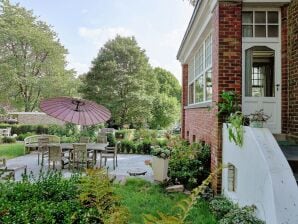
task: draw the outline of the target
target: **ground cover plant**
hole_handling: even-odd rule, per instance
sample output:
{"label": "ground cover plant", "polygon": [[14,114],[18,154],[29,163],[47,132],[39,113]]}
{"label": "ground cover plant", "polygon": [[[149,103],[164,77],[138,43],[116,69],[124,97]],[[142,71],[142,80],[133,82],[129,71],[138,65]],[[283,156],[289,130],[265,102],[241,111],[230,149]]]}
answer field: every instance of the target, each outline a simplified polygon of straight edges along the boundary
{"label": "ground cover plant", "polygon": [[[121,203],[129,209],[130,215],[129,224],[140,224],[144,223],[144,216],[149,214],[156,217],[159,213],[164,213],[170,215],[175,215],[179,209],[175,206],[179,201],[187,198],[188,196],[182,193],[166,193],[164,189],[159,185],[152,184],[144,180],[140,179],[133,178],[128,180],[125,185],[115,185],[114,189],[116,193],[121,199]],[[210,211],[207,203],[202,200],[201,199],[194,207],[187,218],[188,223],[205,224],[213,224],[217,223],[215,218]]]}
{"label": "ground cover plant", "polygon": [[20,143],[16,143],[12,144],[0,144],[0,157],[7,158],[5,159],[10,159],[16,157],[24,155],[24,145]]}

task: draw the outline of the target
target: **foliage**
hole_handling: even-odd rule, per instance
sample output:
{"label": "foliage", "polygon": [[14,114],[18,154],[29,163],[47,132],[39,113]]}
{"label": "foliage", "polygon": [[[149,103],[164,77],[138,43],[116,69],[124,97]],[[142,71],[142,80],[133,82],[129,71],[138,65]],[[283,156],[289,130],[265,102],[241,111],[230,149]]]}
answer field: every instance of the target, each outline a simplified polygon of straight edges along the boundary
{"label": "foliage", "polygon": [[179,119],[180,111],[181,91],[181,87],[178,81],[173,74],[166,70],[161,68],[156,68],[152,71],[157,79],[159,86],[158,91],[153,102],[153,106],[152,113],[153,117],[150,123],[150,127],[155,129],[166,128],[173,124]]}
{"label": "foliage", "polygon": [[12,137],[3,137],[2,139],[1,137],[1,142],[4,143],[10,143],[8,144],[12,143],[16,143],[16,138]]}
{"label": "foliage", "polygon": [[241,147],[243,146],[244,130],[243,125],[244,121],[244,117],[242,113],[238,111],[238,112],[235,113],[230,115],[229,120],[228,120],[230,124],[228,124],[228,127],[229,141],[233,141],[237,146]]}
{"label": "foliage", "polygon": [[209,205],[212,212],[216,217],[219,221],[221,219],[228,213],[232,210],[236,208],[236,206],[229,200],[226,197],[222,196],[215,196],[211,201]]}
{"label": "foliage", "polygon": [[109,147],[112,147],[116,145],[116,139],[114,134],[112,133],[107,133],[107,140],[109,144]]}
{"label": "foliage", "polygon": [[20,182],[8,182],[0,183],[0,222],[3,223],[72,223],[72,216],[75,211],[80,211],[80,216],[83,218],[84,208],[77,199],[77,189],[76,184],[78,181],[78,176],[73,176],[68,179],[62,177],[61,173],[49,172],[51,173],[41,173],[39,177],[33,181],[27,176],[25,176],[24,180]]}
{"label": "foliage", "polygon": [[149,215],[145,215],[145,223],[148,224],[180,224],[191,223],[186,221],[189,215],[191,210],[194,208],[197,203],[198,199],[200,196],[205,190],[211,182],[215,175],[216,175],[220,172],[221,172],[222,168],[221,167],[214,171],[214,172],[209,174],[209,175],[202,183],[202,184],[194,189],[189,197],[176,204],[179,209],[176,215],[167,215],[162,213],[158,213],[158,216]]}
{"label": "foliage", "polygon": [[181,184],[185,185],[186,188],[191,189],[199,184],[209,175],[210,171],[210,157],[211,157],[209,145],[204,145],[197,143],[191,145],[187,145],[182,141],[180,144],[176,143],[176,147],[173,148],[169,163],[169,170],[168,175],[172,182],[177,182]]}
{"label": "foliage", "polygon": [[255,217],[255,206],[246,206],[242,208],[240,208],[238,207],[234,209],[230,210],[230,212],[225,215],[219,222],[219,224],[265,224],[265,222]]}
{"label": "foliage", "polygon": [[126,129],[123,129],[115,131],[115,138],[118,139],[122,139],[126,138]]}
{"label": "foliage", "polygon": [[151,154],[154,156],[159,157],[157,158],[167,159],[169,158],[171,154],[171,150],[169,148],[165,147],[156,146],[152,146],[151,149]]}
{"label": "foliage", "polygon": [[83,79],[84,84],[81,90],[85,98],[98,102],[110,109],[112,113],[112,117],[119,126],[123,127],[123,125],[128,124],[137,127],[145,125],[151,118],[152,103],[157,89],[157,82],[154,77],[146,55],[144,50],[139,47],[134,37],[125,37],[117,36],[116,38],[108,41],[100,50],[97,56],[92,63],[92,68]]}
{"label": "foliage", "polygon": [[146,139],[151,140],[157,138],[158,134],[157,130],[151,129],[139,129],[135,131],[134,136],[134,140],[141,140]]}
{"label": "foliage", "polygon": [[6,96],[1,96],[8,101],[12,102],[21,109],[28,111],[32,111],[36,109],[41,98],[45,98],[53,96],[64,95],[72,95],[76,92],[76,88],[79,82],[75,78],[74,71],[66,69],[66,61],[65,56],[68,52],[60,43],[56,33],[52,29],[52,27],[41,21],[32,12],[25,9],[18,4],[14,5],[8,0],[0,0],[0,26],[1,30],[0,35],[0,90]]}
{"label": "foliage", "polygon": [[151,150],[152,142],[150,139],[145,139],[141,141],[140,140],[137,146],[137,150],[139,153],[146,154],[151,154]]}
{"label": "foliage", "polygon": [[24,145],[19,143],[15,143],[13,144],[1,144],[0,147],[0,157],[3,157],[8,159],[24,155]]}
{"label": "foliage", "polygon": [[223,116],[224,119],[227,119],[230,115],[231,114],[236,112],[240,110],[241,109],[239,103],[238,105],[239,97],[234,91],[225,91],[220,94],[220,95],[222,102],[220,102],[217,104],[219,109],[218,116]]}
{"label": "foliage", "polygon": [[[119,200],[113,191],[113,189],[108,176],[103,170],[87,170],[87,176],[82,177],[79,185],[80,191],[79,199],[82,204],[87,208],[94,208],[89,212],[85,218],[85,222],[88,223],[94,222],[96,220],[100,223],[112,223],[123,224],[128,223],[129,214],[126,208],[120,205]],[[77,218],[78,221],[81,220]]]}
{"label": "foliage", "polygon": [[169,126],[174,124],[179,118],[180,114],[180,106],[178,102],[180,102],[174,97],[170,97],[163,93],[164,94],[157,94],[153,102],[153,106],[152,113],[153,116],[151,121],[150,122],[150,127],[154,129],[168,128]]}
{"label": "foliage", "polygon": [[133,148],[137,147],[136,146],[134,142],[134,141],[124,139],[124,140],[121,141],[121,152],[123,152],[130,153],[130,152],[132,149]]}
{"label": "foliage", "polygon": [[[157,212],[168,213],[166,214],[175,215],[177,212],[177,207],[174,205],[181,200],[186,198],[187,196],[181,193],[169,194],[165,192],[163,188],[159,185],[151,183],[142,179],[136,178],[131,178],[126,181],[125,185],[116,184],[114,188],[115,193],[121,197],[121,203],[129,209],[131,215],[130,218],[129,223],[142,224],[144,223],[143,216],[145,214],[157,215]],[[189,215],[188,220],[190,223],[203,224],[215,224],[216,220],[215,219],[209,210],[208,206],[204,201],[200,201],[194,208]]]}
{"label": "foliage", "polygon": [[34,132],[25,132],[27,133],[17,135],[16,139],[19,141],[24,141],[24,139],[30,136],[36,135],[36,133]]}
{"label": "foliage", "polygon": [[263,109],[260,110],[255,112],[250,114],[251,115],[248,115],[250,122],[252,121],[265,122],[271,118],[271,116],[270,116],[266,114],[265,114]]}

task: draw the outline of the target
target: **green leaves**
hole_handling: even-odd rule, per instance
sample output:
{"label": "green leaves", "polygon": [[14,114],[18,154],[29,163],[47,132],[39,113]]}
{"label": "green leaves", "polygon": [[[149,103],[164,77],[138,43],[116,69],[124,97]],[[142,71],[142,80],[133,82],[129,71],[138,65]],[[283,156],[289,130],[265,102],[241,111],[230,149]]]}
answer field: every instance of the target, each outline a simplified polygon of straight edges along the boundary
{"label": "green leaves", "polygon": [[[5,95],[6,99],[12,101],[26,111],[32,111],[36,109],[41,98],[60,95],[69,95],[69,89],[73,89],[74,72],[66,70],[66,64],[65,57],[67,50],[61,44],[58,39],[57,34],[53,31],[51,27],[34,16],[32,11],[27,10],[18,4],[14,5],[5,0],[0,0],[0,80],[3,81],[3,85],[0,85],[0,89]],[[12,87],[7,90],[6,86]]]}

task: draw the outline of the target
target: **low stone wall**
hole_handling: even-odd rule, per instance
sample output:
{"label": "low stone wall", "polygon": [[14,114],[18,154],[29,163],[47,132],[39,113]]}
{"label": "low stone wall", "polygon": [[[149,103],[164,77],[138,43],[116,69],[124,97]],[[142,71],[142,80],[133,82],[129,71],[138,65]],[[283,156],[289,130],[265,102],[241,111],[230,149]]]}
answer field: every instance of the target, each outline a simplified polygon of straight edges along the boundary
{"label": "low stone wall", "polygon": [[18,120],[18,124],[25,125],[48,125],[50,124],[63,125],[66,123],[62,121],[61,121],[46,114],[41,112],[17,112],[13,113],[10,113],[10,115]]}

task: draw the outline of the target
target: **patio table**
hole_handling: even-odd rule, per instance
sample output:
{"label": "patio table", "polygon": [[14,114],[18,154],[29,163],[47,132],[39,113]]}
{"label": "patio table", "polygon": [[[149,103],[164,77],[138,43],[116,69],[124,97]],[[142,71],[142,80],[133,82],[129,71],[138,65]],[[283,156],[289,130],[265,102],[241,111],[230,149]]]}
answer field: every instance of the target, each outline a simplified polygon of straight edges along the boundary
{"label": "patio table", "polygon": [[[97,154],[100,153],[106,149],[104,148],[108,146],[108,143],[87,143],[87,150],[92,151],[94,151],[94,162],[96,165],[97,159]],[[73,144],[77,144],[75,143],[59,143],[61,144],[55,143],[49,143],[48,145],[49,147],[54,146],[61,146],[62,151],[71,151],[73,148]],[[38,143],[33,143],[31,144],[27,144],[26,147],[30,148],[34,148],[34,149],[38,148]]]}

